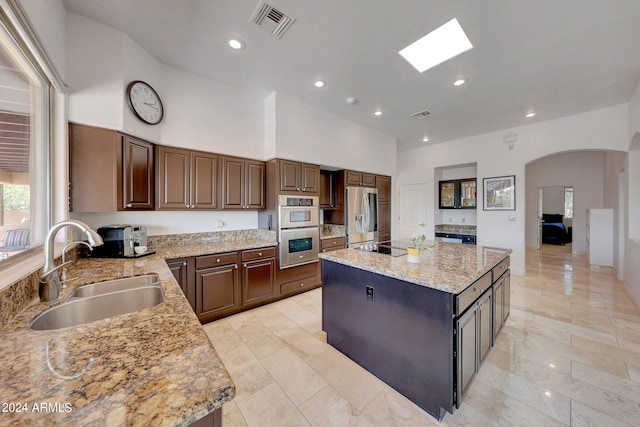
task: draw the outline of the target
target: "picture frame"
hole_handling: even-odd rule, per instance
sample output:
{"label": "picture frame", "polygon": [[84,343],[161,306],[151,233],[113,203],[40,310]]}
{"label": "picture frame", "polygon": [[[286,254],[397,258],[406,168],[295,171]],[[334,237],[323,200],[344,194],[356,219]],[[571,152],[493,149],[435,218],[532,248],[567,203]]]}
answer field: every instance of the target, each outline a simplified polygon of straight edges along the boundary
{"label": "picture frame", "polygon": [[515,198],[516,194],[515,179],[515,175],[509,175],[511,176],[492,177],[483,179],[483,209],[491,211],[506,210],[515,210]]}

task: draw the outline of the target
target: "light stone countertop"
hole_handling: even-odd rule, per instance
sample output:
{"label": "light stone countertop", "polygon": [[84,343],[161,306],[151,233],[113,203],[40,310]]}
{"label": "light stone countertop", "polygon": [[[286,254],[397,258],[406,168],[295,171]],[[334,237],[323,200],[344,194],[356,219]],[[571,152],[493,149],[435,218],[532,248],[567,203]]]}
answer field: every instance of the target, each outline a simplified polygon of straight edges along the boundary
{"label": "light stone countertop", "polygon": [[393,278],[455,294],[459,294],[499,263],[510,255],[511,250],[453,243],[435,242],[433,247],[422,252],[420,256],[421,263],[409,263],[406,255],[396,257],[388,255],[351,249],[343,249],[321,253],[320,258]]}
{"label": "light stone countertop", "polygon": [[[17,412],[18,405],[11,406],[12,411],[0,413],[0,425],[48,426],[53,425],[146,426],[153,425],[186,426],[214,411],[235,396],[235,386],[210,341],[166,264],[165,259],[275,246],[276,242],[257,239],[234,242],[216,242],[156,248],[157,254],[133,259],[78,259],[68,270],[68,277],[80,277],[63,291],[59,300],[52,303],[33,302],[0,331],[0,402],[18,404],[27,411]],[[29,322],[43,311],[64,301],[76,286],[107,280],[150,273],[158,273],[165,298],[164,302],[151,308],[74,327],[50,331],[37,331],[28,329]],[[37,412],[43,403],[48,410]]]}
{"label": "light stone countertop", "polygon": [[342,237],[346,237],[346,236],[344,232],[331,232],[321,231],[320,234],[320,239],[324,240],[325,239],[338,238]]}

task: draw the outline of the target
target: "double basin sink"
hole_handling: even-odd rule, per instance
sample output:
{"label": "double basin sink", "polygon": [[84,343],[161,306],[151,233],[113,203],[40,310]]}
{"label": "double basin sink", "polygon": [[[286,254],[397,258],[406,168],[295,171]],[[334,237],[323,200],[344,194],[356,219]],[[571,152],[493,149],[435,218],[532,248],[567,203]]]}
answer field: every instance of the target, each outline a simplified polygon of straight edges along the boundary
{"label": "double basin sink", "polygon": [[165,301],[159,278],[156,274],[150,274],[90,284],[76,288],[65,302],[46,311],[35,318],[29,325],[30,329],[37,330],[52,330],[75,326],[113,317],[137,311],[157,305]]}

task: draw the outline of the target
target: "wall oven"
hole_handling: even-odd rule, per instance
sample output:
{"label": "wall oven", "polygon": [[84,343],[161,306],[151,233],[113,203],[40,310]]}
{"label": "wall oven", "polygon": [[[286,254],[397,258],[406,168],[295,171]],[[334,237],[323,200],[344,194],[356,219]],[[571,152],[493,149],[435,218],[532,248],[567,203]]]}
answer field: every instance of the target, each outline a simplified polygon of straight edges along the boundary
{"label": "wall oven", "polygon": [[317,196],[305,197],[288,196],[280,195],[278,199],[279,203],[278,223],[279,229],[279,261],[280,269],[288,268],[313,262],[318,262],[319,244],[319,212]]}

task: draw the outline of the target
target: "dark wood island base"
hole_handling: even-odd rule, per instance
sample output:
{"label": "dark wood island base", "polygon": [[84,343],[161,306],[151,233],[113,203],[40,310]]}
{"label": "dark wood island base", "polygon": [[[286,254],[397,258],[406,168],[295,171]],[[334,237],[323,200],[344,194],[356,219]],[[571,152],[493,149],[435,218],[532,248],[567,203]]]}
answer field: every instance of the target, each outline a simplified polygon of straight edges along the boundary
{"label": "dark wood island base", "polygon": [[468,288],[457,294],[410,282],[326,259],[322,260],[323,284],[323,329],[327,334],[327,342],[439,420],[459,407],[467,390],[492,346],[494,337],[500,330],[508,314],[509,260],[508,256],[471,284]]}

